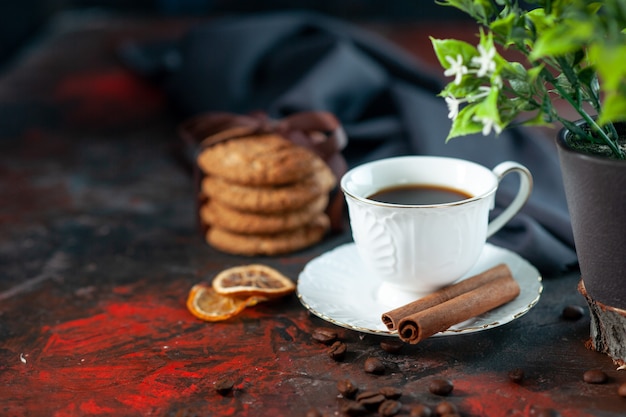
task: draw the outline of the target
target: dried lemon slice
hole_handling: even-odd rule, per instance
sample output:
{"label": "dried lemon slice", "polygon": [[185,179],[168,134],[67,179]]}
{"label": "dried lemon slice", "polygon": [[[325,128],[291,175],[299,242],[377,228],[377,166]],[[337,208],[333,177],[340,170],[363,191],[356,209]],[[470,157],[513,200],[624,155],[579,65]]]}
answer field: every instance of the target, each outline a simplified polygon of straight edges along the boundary
{"label": "dried lemon slice", "polygon": [[228,319],[238,314],[247,307],[252,306],[265,299],[253,296],[247,297],[238,297],[222,295],[214,291],[212,287],[206,284],[196,284],[191,289],[188,296],[186,304],[189,311],[198,318],[208,321],[220,321]]}
{"label": "dried lemon slice", "polygon": [[295,284],[288,278],[273,268],[259,264],[252,264],[250,265],[240,266],[227,269],[219,273],[214,279],[212,285],[214,290],[219,294],[233,296],[261,296],[269,298],[274,298],[283,296],[295,291]]}

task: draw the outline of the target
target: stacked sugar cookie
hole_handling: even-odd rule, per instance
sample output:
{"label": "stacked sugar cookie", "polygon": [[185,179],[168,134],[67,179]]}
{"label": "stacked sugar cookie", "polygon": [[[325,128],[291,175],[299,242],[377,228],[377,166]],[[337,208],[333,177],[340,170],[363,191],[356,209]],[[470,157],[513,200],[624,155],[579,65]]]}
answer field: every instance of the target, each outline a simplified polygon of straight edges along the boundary
{"label": "stacked sugar cookie", "polygon": [[325,212],[328,203],[329,193],[335,186],[337,180],[324,161],[313,152],[292,142],[277,134],[259,134],[227,140],[202,149],[197,158],[197,163],[203,175],[199,189],[205,201],[199,209],[200,220],[206,228],[206,241],[212,246],[224,252],[243,255],[275,255],[289,253],[309,246],[321,240],[330,227],[330,222]]}

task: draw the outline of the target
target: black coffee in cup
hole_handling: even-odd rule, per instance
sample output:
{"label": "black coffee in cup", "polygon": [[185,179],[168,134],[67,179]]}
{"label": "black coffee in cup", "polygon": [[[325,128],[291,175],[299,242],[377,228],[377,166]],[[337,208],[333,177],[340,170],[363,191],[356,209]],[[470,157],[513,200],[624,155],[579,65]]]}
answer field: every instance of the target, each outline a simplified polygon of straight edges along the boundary
{"label": "black coffee in cup", "polygon": [[429,205],[450,203],[465,200],[473,197],[472,195],[464,191],[443,186],[423,184],[407,184],[384,188],[369,196],[368,199],[385,203],[407,205]]}

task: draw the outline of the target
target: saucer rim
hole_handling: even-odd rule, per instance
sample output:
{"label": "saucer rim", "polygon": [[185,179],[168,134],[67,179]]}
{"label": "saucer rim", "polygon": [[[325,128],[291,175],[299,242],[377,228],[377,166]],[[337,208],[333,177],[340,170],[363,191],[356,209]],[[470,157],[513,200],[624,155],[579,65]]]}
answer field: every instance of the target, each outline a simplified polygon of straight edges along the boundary
{"label": "saucer rim", "polygon": [[[506,253],[510,256],[521,262],[532,269],[538,284],[537,292],[532,300],[529,300],[526,304],[513,314],[509,314],[504,317],[495,317],[494,321],[475,326],[469,325],[456,328],[451,328],[435,334],[430,337],[439,337],[473,333],[501,326],[517,319],[529,312],[539,301],[543,291],[543,279],[541,274],[534,265],[518,254],[506,248],[496,245],[487,242],[485,245]],[[351,246],[356,248],[354,242],[349,242],[337,246],[329,250],[310,260],[299,274],[296,290],[296,295],[301,304],[309,311],[316,316],[332,324],[348,329],[364,333],[383,336],[399,337],[396,329],[392,331],[388,330],[373,328],[368,328],[343,322],[315,309],[308,303],[305,300],[306,295],[303,295],[300,289],[300,278],[305,272],[310,263],[324,256],[329,256],[330,253],[343,248],[346,250]],[[491,311],[483,314],[488,316],[496,314],[497,308]],[[519,282],[519,278],[515,276],[512,277]]]}

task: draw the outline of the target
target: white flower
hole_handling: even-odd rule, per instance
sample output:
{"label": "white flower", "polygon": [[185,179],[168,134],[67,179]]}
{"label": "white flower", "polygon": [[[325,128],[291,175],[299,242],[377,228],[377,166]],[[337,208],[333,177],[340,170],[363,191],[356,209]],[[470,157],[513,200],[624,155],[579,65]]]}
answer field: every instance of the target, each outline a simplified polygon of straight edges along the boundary
{"label": "white flower", "polygon": [[496,75],[492,80],[492,85],[499,89],[502,89],[503,83],[503,81],[500,75]]}
{"label": "white flower", "polygon": [[463,58],[461,54],[458,54],[456,60],[450,56],[446,56],[445,58],[448,62],[451,67],[444,71],[444,76],[455,76],[454,83],[458,85],[461,83],[462,76],[468,73],[468,68],[463,65]]}
{"label": "white flower", "polygon": [[496,52],[494,47],[487,49],[484,48],[483,45],[478,45],[477,49],[480,55],[479,57],[474,57],[471,59],[471,63],[477,65],[479,68],[476,74],[479,77],[483,77],[495,71],[496,65],[494,58]]}
{"label": "white flower", "polygon": [[490,135],[492,128],[496,134],[500,134],[502,131],[502,127],[494,120],[490,118],[486,117],[481,117],[475,116],[471,119],[475,122],[481,123],[483,125],[482,134],[485,136]]}
{"label": "white flower", "polygon": [[447,96],[446,95],[445,100],[447,104],[449,112],[448,114],[448,118],[454,120],[458,115],[459,111],[459,107],[462,102],[462,101],[458,99],[453,96]]}
{"label": "white flower", "polygon": [[491,92],[492,87],[488,86],[480,86],[479,85],[478,90],[480,92],[469,95],[468,94],[468,98],[470,102],[477,101],[484,98],[488,96]]}

